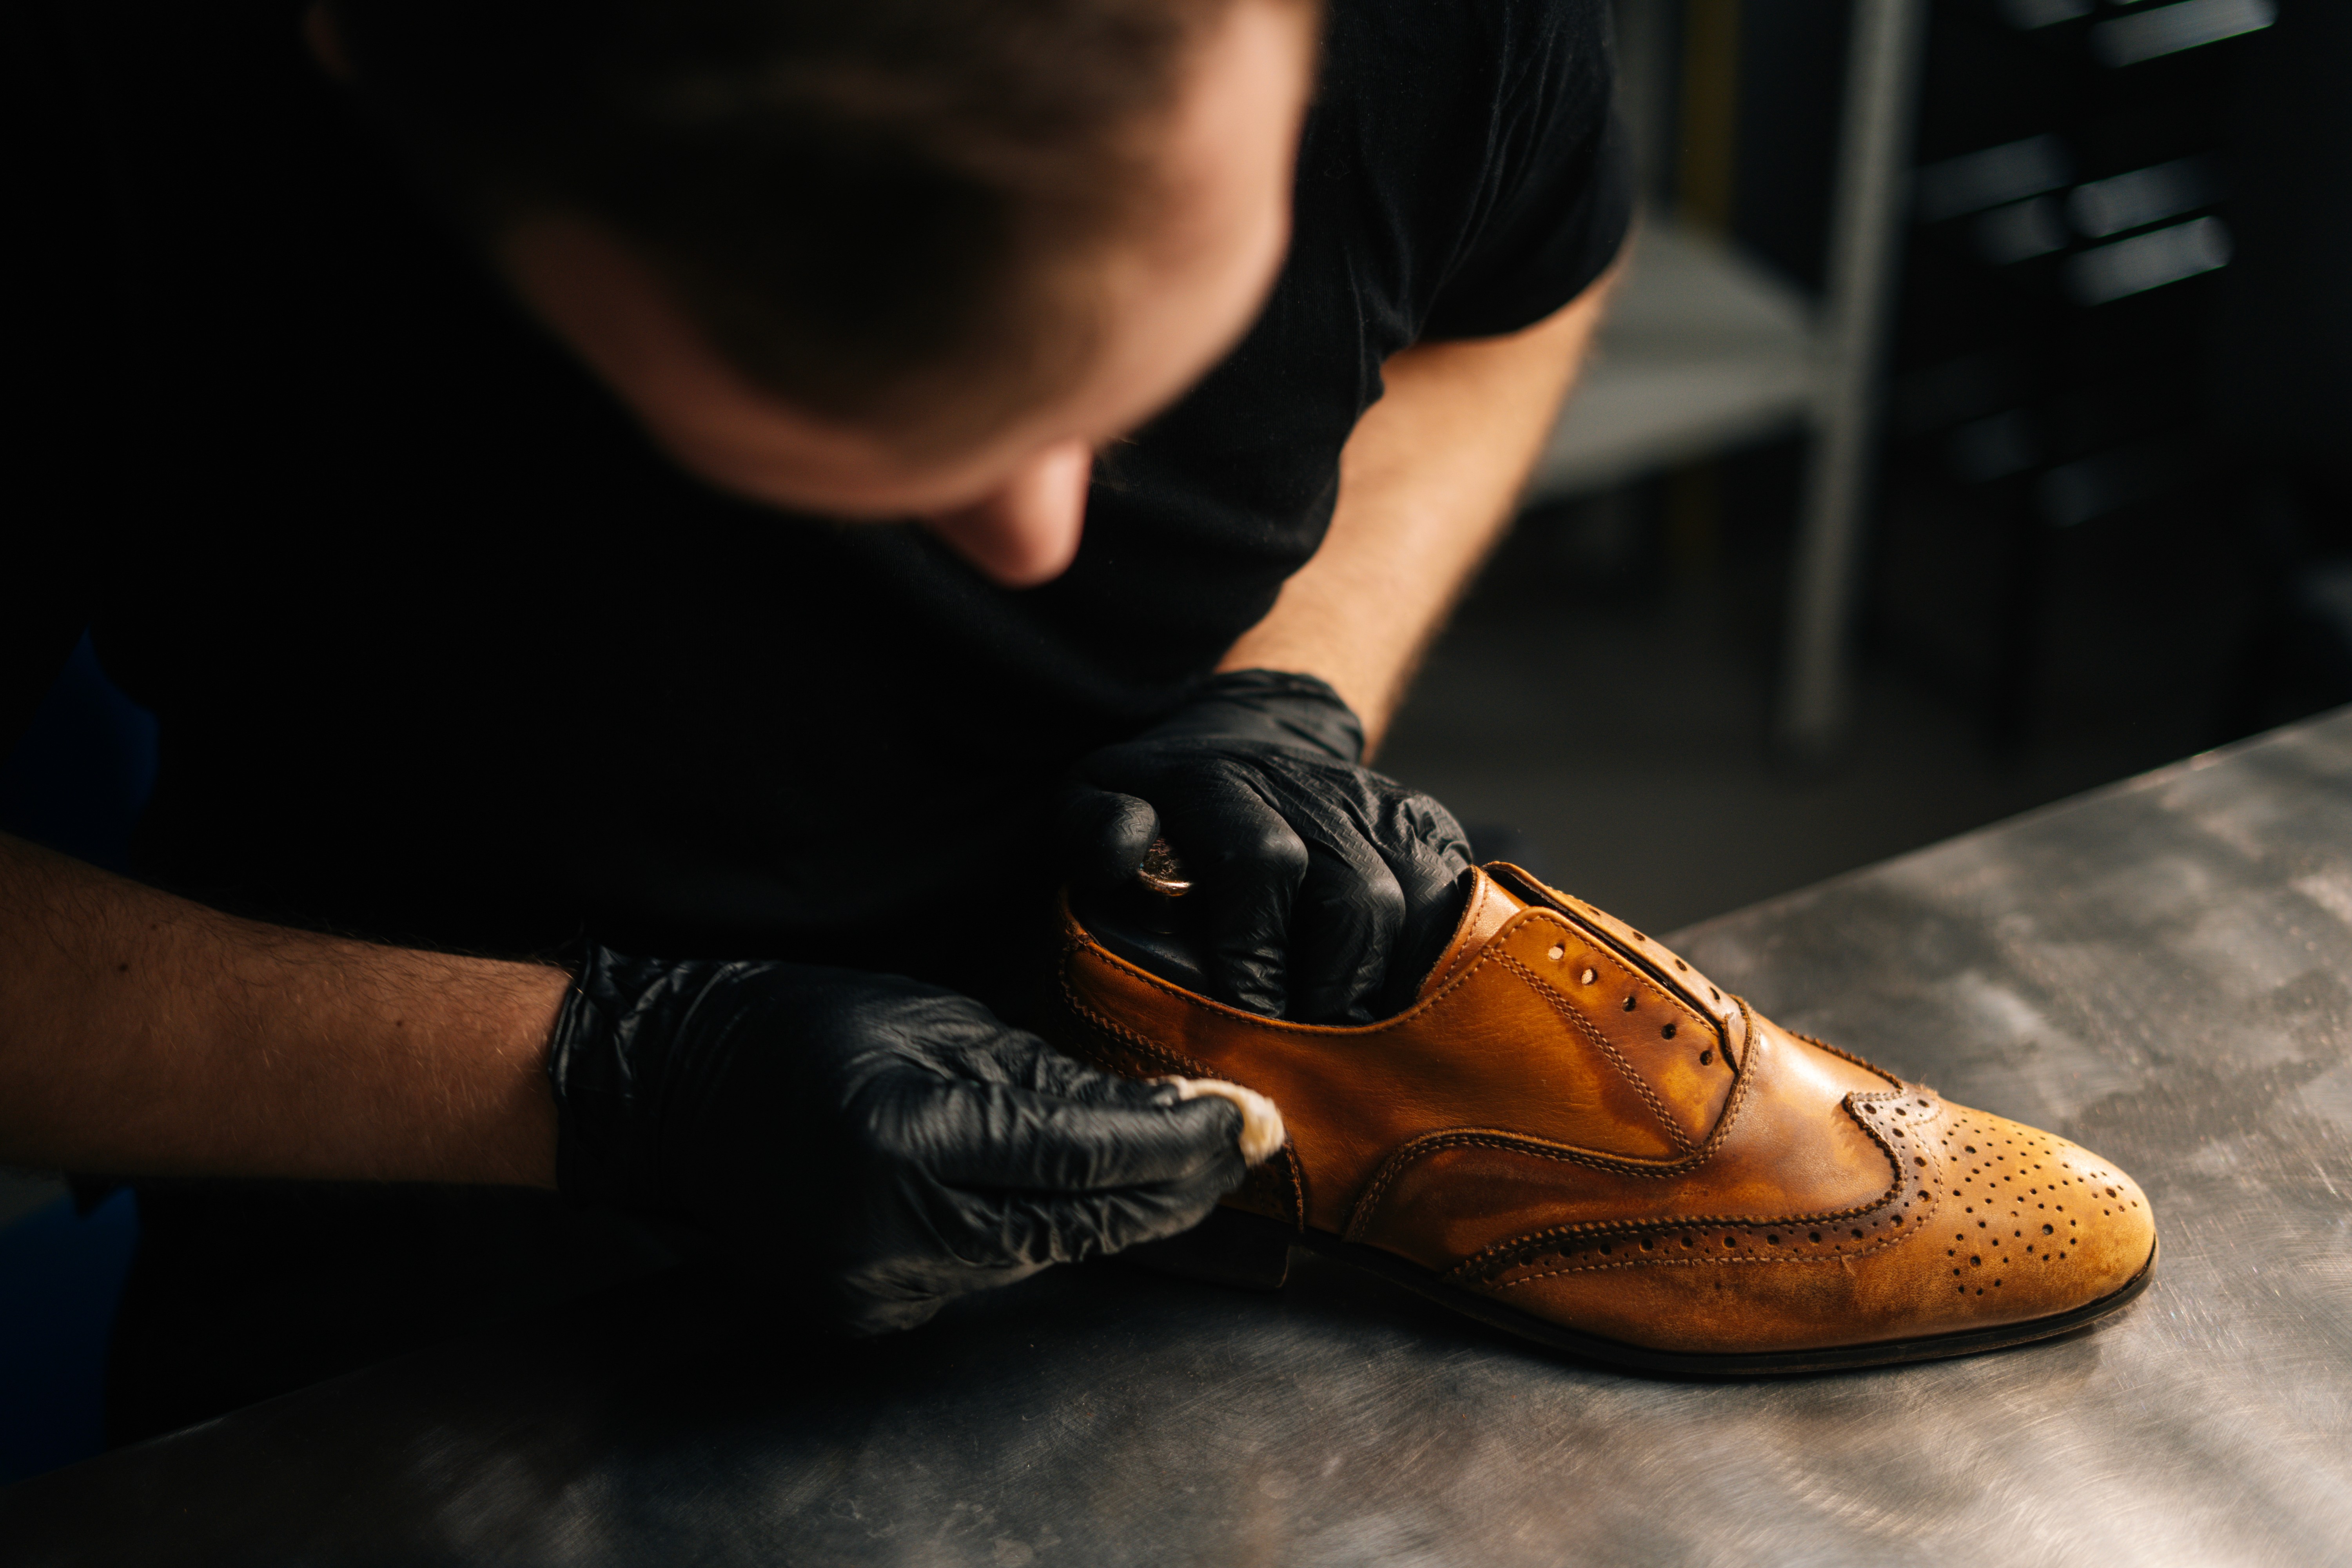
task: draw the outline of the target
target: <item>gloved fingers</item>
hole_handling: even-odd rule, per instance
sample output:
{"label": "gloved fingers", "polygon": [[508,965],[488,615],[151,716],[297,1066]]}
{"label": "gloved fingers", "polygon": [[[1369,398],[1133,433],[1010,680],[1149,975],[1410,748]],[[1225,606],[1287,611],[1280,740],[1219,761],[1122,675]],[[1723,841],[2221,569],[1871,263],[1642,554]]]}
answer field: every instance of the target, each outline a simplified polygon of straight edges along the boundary
{"label": "gloved fingers", "polygon": [[1253,759],[1211,752],[1175,757],[1142,747],[1122,747],[1099,752],[1086,764],[1091,781],[1149,799],[1156,809],[1160,828],[1180,854],[1194,886],[1185,912],[1211,994],[1220,1000],[1266,1016],[1282,1016],[1287,997],[1286,936],[1293,897],[1308,870],[1307,845],[1269,798],[1273,787]]}
{"label": "gloved fingers", "polygon": [[1435,799],[1376,775],[1371,775],[1383,788],[1376,805],[1372,841],[1382,847],[1412,905],[1424,904],[1447,889],[1474,863],[1473,850],[1465,831],[1450,811]]}
{"label": "gloved fingers", "polygon": [[1407,918],[1406,896],[1377,847],[1345,830],[1311,846],[1308,871],[1292,907],[1289,932],[1290,1017],[1304,1022],[1360,1026],[1373,1021],[1375,1005],[1386,980],[1391,956]]}
{"label": "gloved fingers", "polygon": [[1291,971],[1289,932],[1297,887],[1304,879],[1309,856],[1296,834],[1276,817],[1256,827],[1246,851],[1198,884],[1192,896],[1200,900],[1195,930],[1202,972],[1210,996],[1234,1006],[1268,1017],[1287,1016]]}
{"label": "gloved fingers", "polygon": [[1193,1180],[1207,1173],[1228,1188],[1241,1180],[1243,1115],[1231,1102],[1214,1097],[1182,1100],[1169,1085],[1134,1084],[1118,1093],[1097,1088],[1100,1100],[1077,1100],[1008,1084],[961,1082],[909,1074],[872,1087],[866,1116],[875,1147],[886,1159],[950,1188],[969,1192],[1086,1193]]}
{"label": "gloved fingers", "polygon": [[1474,860],[1466,837],[1450,812],[1431,797],[1400,788],[1381,802],[1382,826],[1376,836],[1400,889],[1405,915],[1390,953],[1388,979],[1375,1010],[1391,1014],[1410,1000],[1452,933],[1467,894],[1466,878]]}
{"label": "gloved fingers", "polygon": [[1032,1194],[1007,1194],[999,1201],[997,1231],[987,1251],[1013,1265],[1076,1262],[1117,1252],[1140,1243],[1179,1234],[1202,1222],[1229,1188],[1205,1177],[1110,1192],[1047,1197]]}
{"label": "gloved fingers", "polygon": [[1339,790],[1327,769],[1297,778],[1279,774],[1292,820],[1319,822],[1309,876],[1294,906],[1290,928],[1291,1016],[1304,1021],[1360,1026],[1392,1014],[1408,1003],[1458,920],[1471,852],[1459,825],[1438,802],[1380,775],[1360,772]]}
{"label": "gloved fingers", "polygon": [[914,1329],[936,1315],[951,1297],[933,1289],[910,1288],[878,1269],[866,1268],[845,1272],[824,1282],[823,1295],[825,1309],[845,1332],[856,1337],[871,1337]]}
{"label": "gloved fingers", "polygon": [[1246,1163],[1255,1163],[1272,1155],[1287,1140],[1278,1110],[1269,1099],[1244,1086],[1218,1079],[1164,1077],[1138,1081],[1097,1069],[1061,1053],[1034,1036],[1012,1030],[992,1047],[992,1075],[982,1081],[1014,1083],[1044,1094],[1090,1105],[1149,1110],[1167,1108],[1204,1094],[1221,1095],[1244,1110],[1244,1129],[1239,1143]]}
{"label": "gloved fingers", "polygon": [[984,1046],[985,1062],[967,1059],[963,1068],[981,1081],[1011,1083],[1041,1094],[1085,1104],[1136,1108],[1161,1108],[1178,1103],[1183,1097],[1165,1083],[1127,1079],[1087,1065],[1055,1048],[1034,1034],[1009,1029]]}
{"label": "gloved fingers", "polygon": [[1149,802],[1134,795],[1075,781],[1064,792],[1055,815],[1055,831],[1061,861],[1070,878],[1083,886],[1107,890],[1123,885],[1141,864],[1149,847],[1160,832],[1160,816]]}
{"label": "gloved fingers", "polygon": [[[1045,1264],[1016,1261],[973,1263],[953,1256],[885,1258],[841,1269],[824,1282],[824,1305],[832,1317],[849,1335],[869,1337],[908,1330],[927,1322],[956,1297],[1015,1283],[1040,1270]],[[985,1247],[994,1249],[996,1227],[992,1220],[984,1226]]]}
{"label": "gloved fingers", "polygon": [[1392,1011],[1388,1001],[1399,991],[1409,997],[1436,951],[1423,952],[1427,932],[1437,925],[1440,945],[1459,909],[1454,885],[1468,863],[1468,847],[1458,825],[1438,803],[1378,774],[1276,755],[1259,760],[1277,807],[1306,837],[1311,855],[1307,875],[1293,904],[1288,929],[1289,1016],[1306,1022],[1361,1026]]}
{"label": "gloved fingers", "polygon": [[1311,868],[1309,846],[1280,811],[1239,779],[1225,777],[1168,816],[1169,830],[1194,880],[1193,932],[1212,995],[1233,1005],[1268,1016],[1285,1016],[1290,984],[1289,934],[1297,894]]}

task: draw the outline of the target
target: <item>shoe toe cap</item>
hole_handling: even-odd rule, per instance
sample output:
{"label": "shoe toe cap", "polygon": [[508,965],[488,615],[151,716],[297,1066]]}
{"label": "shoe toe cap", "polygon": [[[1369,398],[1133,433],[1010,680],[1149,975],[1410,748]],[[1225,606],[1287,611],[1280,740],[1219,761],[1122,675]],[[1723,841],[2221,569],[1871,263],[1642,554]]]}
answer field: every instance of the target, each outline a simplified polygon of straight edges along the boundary
{"label": "shoe toe cap", "polygon": [[[2157,1242],[2152,1209],[2141,1187],[2113,1163],[2055,1134],[1945,1101],[1932,1117],[1906,1121],[1906,1150],[1933,1156],[1880,1203],[1880,1215],[1852,1216],[1849,1231],[1801,1216],[1767,1224],[1696,1223],[1619,1252],[1601,1237],[1519,1253],[1479,1281],[1488,1294],[1556,1324],[1650,1350],[1700,1355],[1776,1354],[1905,1346],[1897,1359],[1934,1353],[1933,1342],[1981,1345],[1987,1332],[2026,1340],[2097,1317],[2096,1305],[2124,1292],[2149,1263]],[[1935,1104],[1931,1091],[1918,1089],[1916,1106]]]}
{"label": "shoe toe cap", "polygon": [[1944,1116],[1941,1153],[1948,1279],[1952,1292],[1972,1309],[1982,1296],[1985,1320],[2013,1321],[2070,1311],[2112,1295],[2130,1282],[2147,1263],[2157,1243],[2152,1206],[2139,1185],[2113,1162],[2053,1133],[1955,1104]]}

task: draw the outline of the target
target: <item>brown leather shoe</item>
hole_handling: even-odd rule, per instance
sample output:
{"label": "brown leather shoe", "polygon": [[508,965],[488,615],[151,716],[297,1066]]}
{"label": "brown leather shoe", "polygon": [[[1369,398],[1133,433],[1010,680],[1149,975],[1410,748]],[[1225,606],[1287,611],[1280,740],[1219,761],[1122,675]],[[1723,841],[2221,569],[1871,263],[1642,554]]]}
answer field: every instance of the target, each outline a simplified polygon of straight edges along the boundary
{"label": "brown leather shoe", "polygon": [[1780,1029],[1641,932],[1499,862],[1479,873],[1454,938],[1406,1013],[1364,1028],[1271,1021],[1202,998],[1113,955],[1070,918],[1060,971],[1063,1048],[1127,1075],[1225,1079],[1271,1096],[1287,1124],[1290,1142],[1202,1229],[1168,1248],[1162,1263],[1227,1279],[1276,1284],[1295,1244],[1380,1273],[1481,1320],[1571,1352],[1647,1369],[1739,1373],[1859,1365],[1965,1353],[2065,1332],[2121,1308],[2148,1284],[2157,1254],[2151,1208],[2137,1184],[2097,1156],[2052,1134],[1951,1103],[1828,1045]]}

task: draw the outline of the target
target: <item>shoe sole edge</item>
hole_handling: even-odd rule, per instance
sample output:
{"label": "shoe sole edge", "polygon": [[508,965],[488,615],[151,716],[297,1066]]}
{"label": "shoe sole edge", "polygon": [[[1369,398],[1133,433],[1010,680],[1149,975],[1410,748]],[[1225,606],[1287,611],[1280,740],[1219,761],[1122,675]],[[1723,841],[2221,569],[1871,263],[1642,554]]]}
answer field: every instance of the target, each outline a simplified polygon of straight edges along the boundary
{"label": "shoe sole edge", "polygon": [[1852,1345],[1772,1352],[1683,1352],[1641,1346],[1566,1328],[1442,1279],[1431,1271],[1378,1248],[1313,1231],[1297,1231],[1272,1219],[1226,1211],[1234,1219],[1254,1220],[1262,1245],[1280,1239],[1358,1271],[1369,1273],[1497,1330],[1594,1362],[1646,1373],[1696,1377],[1755,1377],[1837,1371],[1966,1356],[2060,1336],[2085,1328],[2126,1308],[2148,1288],[2156,1270],[2161,1243],[2152,1243],[2149,1255],[2131,1279],[2112,1293],[2064,1312],[1981,1329]]}

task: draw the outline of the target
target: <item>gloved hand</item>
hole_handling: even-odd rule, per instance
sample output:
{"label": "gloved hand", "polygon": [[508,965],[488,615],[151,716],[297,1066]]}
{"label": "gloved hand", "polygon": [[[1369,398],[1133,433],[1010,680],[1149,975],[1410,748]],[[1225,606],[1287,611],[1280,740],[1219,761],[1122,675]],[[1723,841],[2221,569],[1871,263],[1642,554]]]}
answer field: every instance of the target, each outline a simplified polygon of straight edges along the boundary
{"label": "gloved hand", "polygon": [[1242,1112],[1222,1098],[1182,1099],[1177,1086],[1126,1080],[1078,1064],[962,996],[899,977],[778,963],[643,961],[592,946],[560,1010],[547,1066],[559,1113],[558,1178],[563,1195],[715,1231],[813,1289],[820,1308],[858,1333],[914,1327],[954,1296],[1190,1228],[1243,1177]]}
{"label": "gloved hand", "polygon": [[1314,1023],[1364,1024],[1402,1009],[1452,931],[1471,850],[1459,825],[1438,802],[1360,766],[1364,733],[1356,715],[1327,683],[1305,675],[1247,669],[1213,676],[1177,714],[1130,741],[1104,748],[1081,760],[1059,816],[1063,847],[1073,880],[1082,889],[1111,896],[1131,879],[1155,837],[1164,835],[1180,855],[1194,889],[1182,900],[1189,933],[1213,995],[1253,1012]]}

